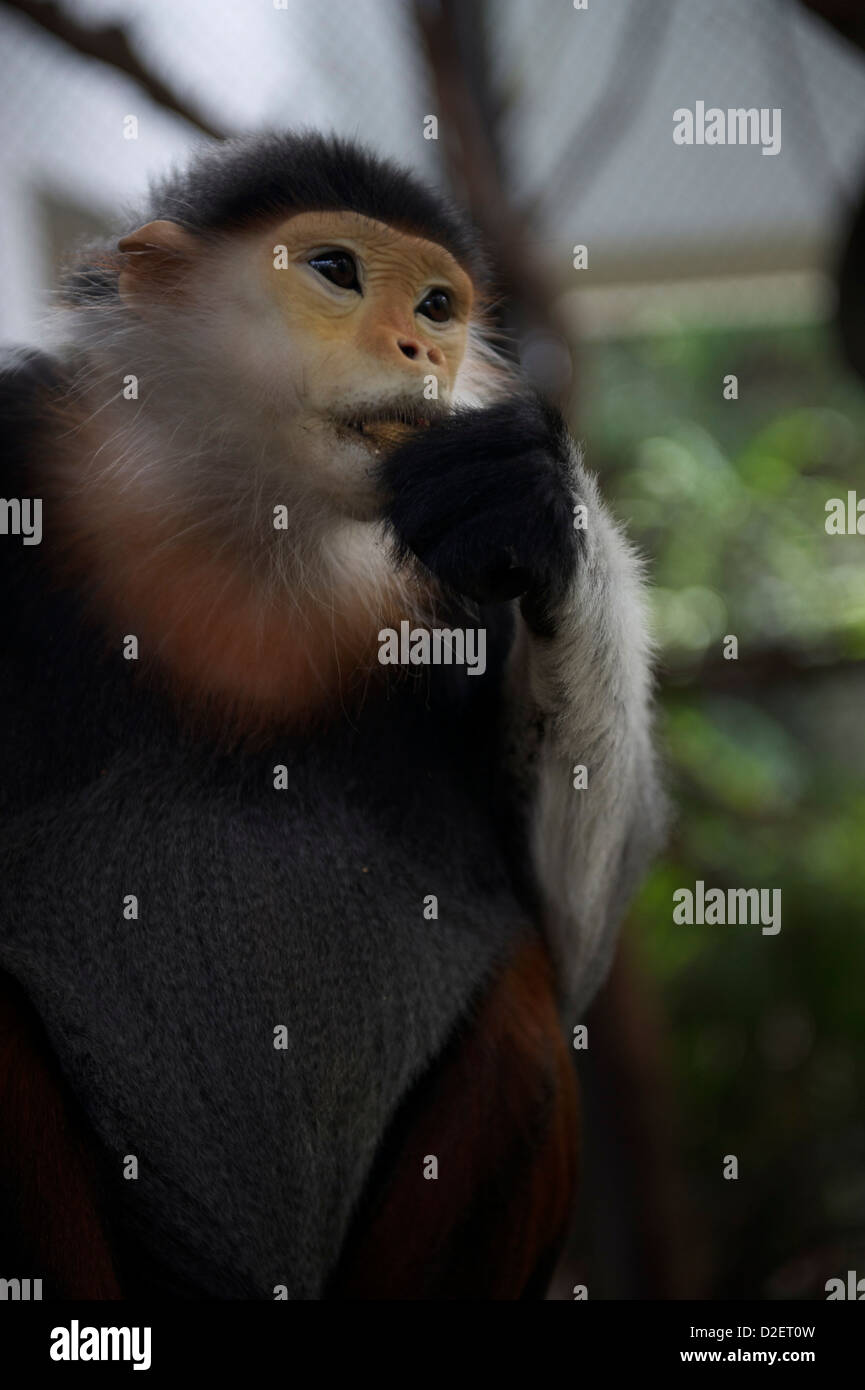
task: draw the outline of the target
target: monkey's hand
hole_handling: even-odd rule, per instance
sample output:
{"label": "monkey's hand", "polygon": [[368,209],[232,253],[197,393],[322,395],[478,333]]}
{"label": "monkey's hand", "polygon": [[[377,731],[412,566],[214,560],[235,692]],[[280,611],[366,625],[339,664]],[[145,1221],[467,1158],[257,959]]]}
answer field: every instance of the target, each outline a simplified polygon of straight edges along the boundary
{"label": "monkey's hand", "polygon": [[478,602],[498,602],[522,596],[522,612],[529,626],[542,631],[572,584],[578,558],[580,535],[574,526],[576,496],[572,446],[560,414],[537,398],[523,397],[484,408],[459,410],[429,426],[393,451],[379,468],[387,512],[401,558],[417,557],[444,586]]}

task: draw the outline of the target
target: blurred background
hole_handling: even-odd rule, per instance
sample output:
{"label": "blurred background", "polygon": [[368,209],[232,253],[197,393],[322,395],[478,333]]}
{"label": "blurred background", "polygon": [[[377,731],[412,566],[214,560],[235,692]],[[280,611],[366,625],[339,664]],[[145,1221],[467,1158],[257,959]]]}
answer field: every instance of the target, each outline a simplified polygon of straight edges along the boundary
{"label": "blurred background", "polygon": [[[589,1015],[589,1050],[575,1055],[586,1095],[585,1175],[571,1243],[549,1296],[568,1300],[579,1281],[593,1298],[823,1298],[826,1279],[865,1269],[865,720],[865,537],[826,535],[826,501],[865,487],[865,5],[851,0],[586,0],[331,0],[326,7],[309,0],[27,0],[0,4],[5,137],[0,148],[0,339],[38,344],[64,251],[112,225],[155,175],[199,142],[268,126],[311,125],[361,137],[466,201],[485,233],[497,271],[497,316],[531,378],[564,407],[610,502],[650,561],[659,662],[660,720],[676,814],[668,850],[633,906],[610,981]],[[708,886],[782,888],[782,931],[672,924],[672,892],[701,878]],[[758,146],[676,146],[672,111],[705,106],[782,108],[782,151],[765,157]],[[725,635],[738,637],[738,660],[722,657]],[[725,1155],[738,1157],[738,1179],[723,1178]],[[728,376],[738,378],[737,398],[723,395]]]}

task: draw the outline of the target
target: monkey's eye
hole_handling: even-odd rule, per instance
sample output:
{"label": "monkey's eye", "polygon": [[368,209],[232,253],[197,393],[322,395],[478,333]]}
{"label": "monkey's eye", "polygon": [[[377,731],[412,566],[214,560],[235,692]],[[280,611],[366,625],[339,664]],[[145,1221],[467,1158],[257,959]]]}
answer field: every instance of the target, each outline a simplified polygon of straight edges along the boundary
{"label": "monkey's eye", "polygon": [[308,264],[326,279],[339,288],[361,292],[356,263],[352,255],[345,251],[336,249],[322,252],[310,258]]}
{"label": "monkey's eye", "polygon": [[441,323],[449,321],[452,315],[452,307],[450,297],[444,289],[432,289],[420,304],[417,311],[434,322]]}

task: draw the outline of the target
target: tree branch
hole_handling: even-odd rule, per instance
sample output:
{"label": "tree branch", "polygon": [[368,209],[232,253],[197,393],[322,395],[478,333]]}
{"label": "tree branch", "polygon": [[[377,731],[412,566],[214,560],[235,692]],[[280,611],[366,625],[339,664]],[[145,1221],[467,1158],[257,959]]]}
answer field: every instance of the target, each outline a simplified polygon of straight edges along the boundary
{"label": "tree branch", "polygon": [[659,669],[660,682],[666,694],[689,693],[695,689],[723,693],[785,684],[810,682],[834,675],[847,676],[864,669],[862,661],[856,658],[833,655],[822,656],[817,653],[777,647],[760,649],[750,653],[743,653],[737,660],[727,660],[714,656],[696,665],[680,669],[664,668]]}
{"label": "tree branch", "polygon": [[52,0],[5,0],[6,7],[21,14],[83,56],[93,58],[121,72],[138,83],[155,103],[173,112],[214,138],[224,138],[225,132],[215,129],[201,114],[177,95],[136,55],[125,30],[120,26],[111,24],[96,28],[80,23]]}
{"label": "tree branch", "polygon": [[488,55],[485,50],[485,0],[415,0],[415,19],[431,74],[439,113],[445,162],[452,184],[459,198],[466,203],[494,258],[497,287],[505,299],[504,318],[509,327],[508,337],[526,337],[536,334],[558,348],[561,379],[553,383],[545,381],[546,392],[564,406],[573,398],[575,366],[572,342],[556,300],[555,288],[531,252],[532,234],[527,217],[515,207],[500,165],[496,120],[499,103],[491,89]]}

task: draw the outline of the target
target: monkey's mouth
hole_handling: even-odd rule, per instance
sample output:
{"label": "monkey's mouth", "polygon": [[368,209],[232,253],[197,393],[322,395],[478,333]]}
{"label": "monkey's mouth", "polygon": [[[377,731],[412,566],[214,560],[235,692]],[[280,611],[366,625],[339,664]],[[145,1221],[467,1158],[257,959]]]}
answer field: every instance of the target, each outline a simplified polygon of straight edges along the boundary
{"label": "monkey's mouth", "polygon": [[430,426],[434,416],[408,407],[404,407],[394,410],[383,410],[338,418],[334,422],[338,433],[345,437],[360,442],[373,451],[390,450],[397,447],[412,435]]}

